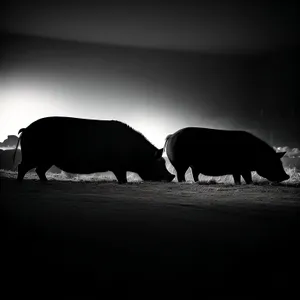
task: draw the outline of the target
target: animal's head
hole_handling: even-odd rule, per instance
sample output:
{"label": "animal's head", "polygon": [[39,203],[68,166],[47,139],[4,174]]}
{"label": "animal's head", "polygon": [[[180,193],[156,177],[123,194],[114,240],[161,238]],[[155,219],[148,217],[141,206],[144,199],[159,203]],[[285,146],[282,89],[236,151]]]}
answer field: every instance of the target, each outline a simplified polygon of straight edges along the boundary
{"label": "animal's head", "polygon": [[278,152],[265,158],[262,163],[260,163],[256,170],[259,175],[273,182],[281,182],[286,180],[290,178],[290,177],[285,171],[283,167],[281,159],[284,155],[287,152]]}
{"label": "animal's head", "polygon": [[176,177],[167,170],[166,166],[166,162],[162,156],[163,152],[163,148],[156,151],[151,159],[147,165],[146,163],[146,168],[141,169],[139,172],[140,177],[144,180],[147,181],[164,181],[169,182],[171,181]]}

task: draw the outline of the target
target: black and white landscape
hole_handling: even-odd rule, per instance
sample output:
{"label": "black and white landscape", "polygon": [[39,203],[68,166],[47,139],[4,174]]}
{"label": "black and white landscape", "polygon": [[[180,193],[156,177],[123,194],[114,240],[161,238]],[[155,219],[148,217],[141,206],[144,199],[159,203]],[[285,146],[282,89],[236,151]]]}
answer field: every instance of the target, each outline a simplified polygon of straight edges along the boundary
{"label": "black and white landscape", "polygon": [[[183,292],[184,298],[195,292],[201,297],[207,292],[224,296],[226,290],[239,296],[262,295],[262,291],[269,297],[283,290],[286,296],[299,286],[300,172],[299,48],[299,9],[295,1],[199,1],[195,3],[132,2],[41,1],[12,1],[6,4],[1,15],[0,82],[0,148],[1,294],[26,298],[37,296],[40,300],[54,292],[55,298],[74,295],[82,298],[115,296],[144,298],[150,296],[170,299]],[[21,183],[17,181],[17,166],[23,160],[19,145],[14,162],[13,156],[18,140],[18,131],[41,117],[60,116],[123,121],[139,131],[160,150],[167,136],[181,128],[191,126],[248,131],[265,141],[277,152],[286,152],[281,161],[289,179],[279,183],[272,183],[252,171],[253,184],[235,185],[232,176],[199,176],[199,182],[194,182],[190,167],[185,174],[187,182],[178,182],[177,175],[172,182],[146,182],[137,173],[127,172],[128,183],[119,185],[113,172],[86,174],[65,173],[53,165],[47,173],[48,182],[40,182],[34,168],[27,173]],[[223,153],[243,153],[243,146],[214,149],[219,158],[226,160]],[[99,138],[96,134],[81,141],[80,147],[88,148]],[[175,176],[177,172],[164,152],[167,170]],[[38,147],[45,136],[41,133],[31,147]],[[48,143],[57,150],[61,145],[54,138]],[[213,166],[217,158],[208,155],[207,159]]]}

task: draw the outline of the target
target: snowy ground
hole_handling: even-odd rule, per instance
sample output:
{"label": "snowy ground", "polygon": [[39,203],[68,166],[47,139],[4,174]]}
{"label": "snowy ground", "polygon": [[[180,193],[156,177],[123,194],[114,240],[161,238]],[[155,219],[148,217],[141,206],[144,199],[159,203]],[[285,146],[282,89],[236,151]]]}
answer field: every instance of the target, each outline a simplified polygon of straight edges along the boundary
{"label": "snowy ground", "polygon": [[[299,284],[300,251],[299,226],[300,190],[298,184],[271,185],[265,181],[258,181],[253,185],[236,186],[227,182],[210,184],[206,181],[195,183],[177,183],[133,182],[123,185],[113,182],[56,178],[52,176],[46,184],[38,181],[34,175],[28,175],[21,184],[16,182],[16,172],[0,172],[1,209],[4,232],[2,240],[2,284],[12,293],[21,290],[24,295],[32,294],[39,287],[43,288],[44,294],[59,289],[69,293],[79,290],[85,294],[95,292],[99,294],[108,289],[112,294],[120,291],[143,298],[147,293],[154,292],[157,297],[160,288],[164,288],[168,296],[175,295],[178,288],[188,291],[206,288],[212,293],[225,287],[234,291],[241,289],[244,295],[263,289],[270,292],[282,288],[291,289]],[[141,287],[144,294],[138,294]]]}

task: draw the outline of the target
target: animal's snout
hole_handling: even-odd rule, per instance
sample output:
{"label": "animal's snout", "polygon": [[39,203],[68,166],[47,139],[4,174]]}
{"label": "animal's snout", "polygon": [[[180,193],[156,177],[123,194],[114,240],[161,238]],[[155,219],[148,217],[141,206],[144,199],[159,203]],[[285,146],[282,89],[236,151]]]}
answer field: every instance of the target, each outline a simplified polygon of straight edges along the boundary
{"label": "animal's snout", "polygon": [[287,174],[285,174],[280,178],[282,179],[272,181],[275,183],[281,183],[281,182],[289,179],[291,177]]}

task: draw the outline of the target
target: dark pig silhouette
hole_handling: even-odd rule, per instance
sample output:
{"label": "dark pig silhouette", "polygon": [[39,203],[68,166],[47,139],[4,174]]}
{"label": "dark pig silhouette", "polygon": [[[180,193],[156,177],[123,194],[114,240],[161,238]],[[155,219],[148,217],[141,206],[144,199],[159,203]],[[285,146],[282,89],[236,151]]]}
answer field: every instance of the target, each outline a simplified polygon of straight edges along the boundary
{"label": "dark pig silhouette", "polygon": [[163,149],[158,149],[153,145],[141,134],[126,124],[119,121],[109,120],[94,120],[69,117],[59,117],[54,116],[36,120],[25,129],[19,129],[22,155],[22,161],[18,167],[18,180],[21,181],[29,169],[35,168],[40,180],[47,181],[45,174],[48,169],[53,165],[68,173],[87,174],[110,171],[114,173],[119,183],[123,183],[127,182],[126,171],[130,171],[138,173],[143,180],[162,181],[171,181],[175,176],[167,171],[164,158],[162,158]]}
{"label": "dark pig silhouette", "polygon": [[173,134],[167,136],[165,144],[166,152],[171,163],[174,167],[177,173],[177,177],[179,182],[185,181],[185,173],[189,166],[191,168],[195,182],[198,181],[198,177],[200,173],[207,176],[221,176],[230,174],[234,177],[235,184],[241,184],[241,175],[247,184],[252,183],[251,171],[255,171],[261,176],[273,182],[280,182],[288,179],[289,177],[285,172],[280,159],[286,152],[280,152],[276,153],[275,150],[262,140],[245,131],[225,130],[194,127],[187,127],[179,130]]}

